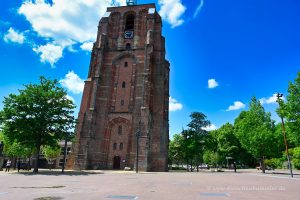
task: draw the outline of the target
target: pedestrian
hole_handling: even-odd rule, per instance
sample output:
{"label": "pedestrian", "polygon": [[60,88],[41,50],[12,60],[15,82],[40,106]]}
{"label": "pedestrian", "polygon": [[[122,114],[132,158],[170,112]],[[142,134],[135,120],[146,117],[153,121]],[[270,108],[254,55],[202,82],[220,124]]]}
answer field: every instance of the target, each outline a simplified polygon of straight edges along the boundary
{"label": "pedestrian", "polygon": [[236,172],[236,162],[233,163],[234,167],[234,172]]}
{"label": "pedestrian", "polygon": [[6,164],[6,171],[4,172],[9,172],[11,165],[11,160],[9,159]]}

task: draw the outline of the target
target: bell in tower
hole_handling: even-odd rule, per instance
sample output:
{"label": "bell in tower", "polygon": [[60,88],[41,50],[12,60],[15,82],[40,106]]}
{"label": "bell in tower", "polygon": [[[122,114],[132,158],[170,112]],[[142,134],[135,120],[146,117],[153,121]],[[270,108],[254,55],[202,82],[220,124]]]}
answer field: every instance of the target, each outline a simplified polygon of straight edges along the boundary
{"label": "bell in tower", "polygon": [[126,0],[126,2],[127,6],[136,5],[137,4],[136,0]]}

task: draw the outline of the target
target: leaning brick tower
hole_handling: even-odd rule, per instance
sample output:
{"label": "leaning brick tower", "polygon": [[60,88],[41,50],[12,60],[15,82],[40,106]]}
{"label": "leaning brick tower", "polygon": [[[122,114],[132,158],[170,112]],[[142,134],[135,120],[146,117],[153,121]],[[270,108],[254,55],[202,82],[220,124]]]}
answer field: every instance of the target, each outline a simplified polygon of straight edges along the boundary
{"label": "leaning brick tower", "polygon": [[128,0],[127,6],[117,7],[109,7],[99,23],[97,37],[93,47],[88,75],[85,85],[78,119],[79,123],[76,132],[76,141],[73,145],[73,152],[68,162],[68,166],[77,169],[122,169],[126,167],[134,168],[137,166],[140,171],[167,171],[167,164],[169,132],[168,116],[169,84],[169,63],[165,58],[165,39],[162,35],[162,19],[156,11],[155,4],[136,5],[135,0]]}

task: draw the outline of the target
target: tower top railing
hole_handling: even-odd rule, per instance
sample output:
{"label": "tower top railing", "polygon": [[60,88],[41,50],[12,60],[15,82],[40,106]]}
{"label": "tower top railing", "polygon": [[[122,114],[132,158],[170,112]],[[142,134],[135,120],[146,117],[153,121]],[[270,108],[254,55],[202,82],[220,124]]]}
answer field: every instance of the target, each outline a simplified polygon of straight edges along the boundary
{"label": "tower top railing", "polygon": [[136,5],[137,4],[137,0],[126,0],[126,4],[127,6]]}

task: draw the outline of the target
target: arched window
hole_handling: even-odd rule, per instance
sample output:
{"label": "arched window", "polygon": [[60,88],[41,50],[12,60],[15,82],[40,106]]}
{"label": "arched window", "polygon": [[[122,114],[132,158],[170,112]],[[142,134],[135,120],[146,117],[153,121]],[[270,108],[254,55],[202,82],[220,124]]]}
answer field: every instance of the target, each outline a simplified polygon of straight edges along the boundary
{"label": "arched window", "polygon": [[134,15],[133,14],[129,14],[126,18],[125,31],[130,30],[134,30]]}
{"label": "arched window", "polygon": [[121,100],[121,106],[125,105],[124,104],[124,100]]}
{"label": "arched window", "polygon": [[116,150],[117,148],[117,143],[114,143],[113,146],[113,150]]}
{"label": "arched window", "polygon": [[121,150],[123,150],[123,143],[120,143],[119,148]]}
{"label": "arched window", "polygon": [[122,126],[120,126],[122,125],[118,126],[118,134],[121,135],[122,133]]}
{"label": "arched window", "polygon": [[128,67],[128,63],[127,61],[124,63],[124,67]]}
{"label": "arched window", "polygon": [[122,83],[122,88],[126,88],[126,82],[124,80]]}

